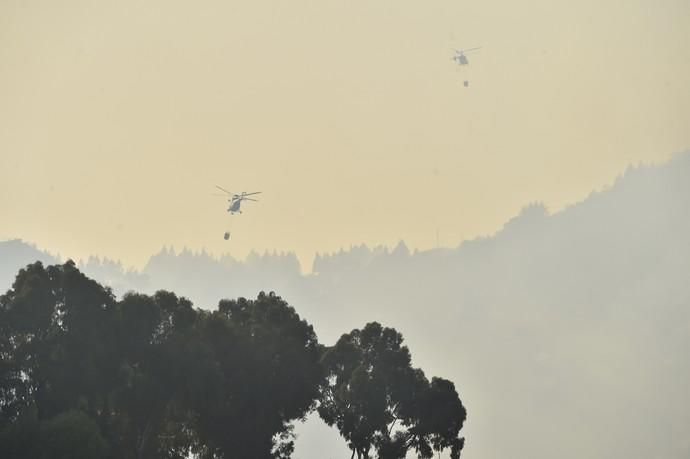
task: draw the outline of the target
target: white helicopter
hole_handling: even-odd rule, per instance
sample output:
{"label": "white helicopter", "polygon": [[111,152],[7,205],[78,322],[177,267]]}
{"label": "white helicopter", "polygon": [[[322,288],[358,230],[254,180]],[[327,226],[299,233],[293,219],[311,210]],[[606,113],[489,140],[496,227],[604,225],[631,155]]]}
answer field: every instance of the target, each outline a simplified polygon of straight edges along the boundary
{"label": "white helicopter", "polygon": [[[470,63],[465,55],[466,52],[472,52],[481,49],[481,47],[472,48],[463,50],[453,49],[455,54],[452,58],[457,64],[461,66],[465,66]],[[463,83],[464,87],[469,87],[469,81],[464,79]]]}
{"label": "white helicopter", "polygon": [[479,50],[482,47],[474,47],[476,48],[472,48],[463,50],[453,49],[455,53],[455,55],[451,58],[461,66],[465,65],[467,65],[470,63],[465,55],[465,53]]}
{"label": "white helicopter", "polygon": [[228,196],[229,196],[228,201],[230,204],[227,210],[231,215],[237,213],[243,213],[240,209],[241,203],[243,201],[259,201],[256,199],[248,197],[249,196],[259,194],[262,192],[243,192],[239,194],[235,194],[224,189],[216,185],[216,187],[222,191]]}

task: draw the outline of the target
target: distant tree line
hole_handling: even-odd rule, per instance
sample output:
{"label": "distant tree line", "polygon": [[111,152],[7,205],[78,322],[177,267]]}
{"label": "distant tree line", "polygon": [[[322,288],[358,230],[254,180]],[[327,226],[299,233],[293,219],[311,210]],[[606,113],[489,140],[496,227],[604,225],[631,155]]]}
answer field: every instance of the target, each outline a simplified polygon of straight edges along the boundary
{"label": "distant tree line", "polygon": [[11,289],[0,297],[0,457],[17,459],[146,458],[260,459],[290,457],[294,449],[293,423],[316,409],[327,425],[336,426],[352,451],[352,457],[398,459],[413,451],[421,458],[433,458],[434,452],[449,449],[453,458],[459,458],[464,439],[458,436],[467,415],[452,382],[439,378],[427,379],[421,370],[412,368],[410,354],[399,332],[374,322],[342,336],[332,348],[319,345],[314,329],[277,295],[260,293],[257,299],[221,300],[216,311],[195,309],[189,301],[164,290],[149,296],[130,292],[118,301],[109,289],[84,276],[72,262],[45,267],[37,261],[19,272]]}

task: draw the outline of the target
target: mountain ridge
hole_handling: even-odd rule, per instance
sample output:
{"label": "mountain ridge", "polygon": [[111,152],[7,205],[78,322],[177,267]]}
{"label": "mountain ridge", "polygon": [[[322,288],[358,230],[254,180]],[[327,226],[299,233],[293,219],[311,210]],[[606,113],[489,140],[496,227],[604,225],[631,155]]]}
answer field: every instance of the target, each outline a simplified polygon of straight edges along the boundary
{"label": "mountain ridge", "polygon": [[[690,152],[661,165],[629,167],[609,188],[591,193],[587,199],[552,214],[540,202],[528,205],[493,235],[462,242],[458,247],[411,252],[403,241],[393,248],[353,245],[350,249],[315,256],[313,274],[303,274],[294,254],[257,254],[243,261],[165,248],[151,258],[143,271],[128,274],[118,263],[97,259],[80,265],[88,275],[107,277],[117,295],[131,288],[146,293],[164,287],[188,298],[198,307],[213,308],[221,298],[254,297],[260,290],[275,291],[296,307],[299,314],[313,324],[322,343],[331,344],[343,333],[374,320],[400,330],[415,353],[415,364],[454,381],[469,412],[465,457],[500,458],[511,456],[536,458],[687,458],[690,454],[690,414],[683,407],[689,406],[690,362],[687,358],[690,336]],[[345,445],[311,421],[298,429],[304,439],[296,445],[298,458],[319,459],[325,450],[334,451]],[[0,269],[15,258],[4,256],[5,243],[0,243]],[[12,280],[0,277],[0,288]],[[35,257],[36,249],[23,252]]]}

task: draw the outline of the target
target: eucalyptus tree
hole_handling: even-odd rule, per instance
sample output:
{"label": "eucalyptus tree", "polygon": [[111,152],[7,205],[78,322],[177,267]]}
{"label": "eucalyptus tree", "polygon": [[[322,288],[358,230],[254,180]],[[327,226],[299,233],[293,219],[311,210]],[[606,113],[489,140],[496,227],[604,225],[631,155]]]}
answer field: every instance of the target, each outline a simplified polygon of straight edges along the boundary
{"label": "eucalyptus tree", "polygon": [[197,403],[199,434],[204,443],[215,448],[226,458],[254,458],[289,457],[294,445],[291,435],[293,421],[304,418],[315,406],[323,376],[320,360],[321,349],[312,326],[298,316],[295,310],[277,295],[260,293],[256,300],[221,300],[217,311],[207,317],[203,332],[204,339],[215,353],[221,380],[212,396]]}
{"label": "eucalyptus tree", "polygon": [[318,342],[314,329],[286,301],[272,293],[260,293],[256,299],[221,300],[216,311],[195,309],[190,301],[163,290],[151,295],[130,292],[118,301],[109,289],[84,276],[71,261],[64,264],[45,267],[37,262],[20,271],[10,290],[0,297],[0,457],[26,458],[185,459],[191,454],[201,459],[282,459],[290,457],[294,449],[293,421],[302,419],[318,405],[320,415],[329,425],[336,425],[358,458],[367,458],[375,451],[380,458],[403,458],[408,451],[416,451],[419,457],[428,458],[435,452],[450,448],[452,458],[458,458],[463,442],[458,435],[467,414],[452,383],[436,377],[429,382],[422,371],[411,367],[410,354],[399,332],[374,322],[341,337],[334,347],[325,350]]}
{"label": "eucalyptus tree", "polygon": [[392,459],[404,458],[409,450],[414,450],[420,458],[431,458],[434,452],[450,448],[453,459],[459,457],[464,441],[458,436],[467,414],[452,383],[438,377],[429,382],[422,371],[411,366],[411,357],[408,348],[403,343],[403,336],[394,329],[385,327],[373,322],[342,336],[335,345],[324,352],[323,361],[327,379],[322,389],[318,412],[327,425],[336,426],[352,451],[352,457],[368,458],[374,449],[380,458]]}

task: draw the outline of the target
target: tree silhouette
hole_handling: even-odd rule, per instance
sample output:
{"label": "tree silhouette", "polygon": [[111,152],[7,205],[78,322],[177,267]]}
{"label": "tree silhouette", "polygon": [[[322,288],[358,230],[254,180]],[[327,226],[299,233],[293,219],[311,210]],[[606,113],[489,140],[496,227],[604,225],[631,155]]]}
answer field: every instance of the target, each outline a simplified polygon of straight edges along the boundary
{"label": "tree silhouette", "polygon": [[420,458],[432,458],[434,450],[438,452],[450,447],[452,458],[458,458],[464,442],[458,435],[467,414],[452,383],[435,377],[430,384],[421,370],[412,368],[409,350],[403,344],[402,335],[395,330],[373,322],[342,336],[334,346],[326,351],[323,358],[323,363],[327,373],[327,382],[322,389],[321,402],[318,411],[321,417],[327,424],[336,426],[352,451],[352,457],[367,458],[373,448],[381,459],[404,458],[409,450],[414,449]]}
{"label": "tree silhouette", "polygon": [[[14,431],[10,437],[26,440],[27,450],[36,450],[38,455],[47,454],[51,457],[67,457],[64,439],[70,437],[83,439],[86,443],[74,446],[73,457],[83,457],[76,452],[91,445],[92,449],[85,450],[84,457],[106,447],[98,428],[107,425],[110,412],[108,395],[117,383],[117,361],[112,359],[114,331],[109,325],[114,316],[116,303],[109,291],[83,275],[69,262],[61,266],[52,266],[46,269],[38,262],[19,272],[11,290],[0,298],[0,343],[3,362],[0,395],[0,428],[4,434]],[[6,447],[15,448],[10,443],[3,441],[0,450]],[[15,453],[2,457],[17,457]]]}
{"label": "tree silhouette", "polygon": [[289,455],[292,449],[290,421],[304,418],[315,403],[322,378],[322,370],[319,364],[320,348],[312,327],[299,317],[293,308],[275,294],[261,294],[254,301],[245,299],[220,301],[218,311],[208,316],[202,332],[210,348],[214,351],[219,372],[214,394],[197,404],[198,409],[200,437],[227,457],[250,457],[259,459]]}
{"label": "tree silhouette", "polygon": [[260,293],[256,299],[221,300],[216,311],[196,310],[188,300],[162,290],[150,296],[131,292],[118,301],[110,290],[83,275],[70,260],[65,264],[45,267],[37,262],[20,271],[10,290],[0,298],[0,457],[27,458],[186,459],[191,454],[201,459],[251,458],[256,459],[289,458],[294,450],[293,421],[303,418],[320,403],[319,412],[330,425],[336,424],[359,458],[368,457],[373,447],[381,458],[401,458],[412,448],[423,458],[449,447],[457,458],[463,444],[457,436],[466,415],[451,382],[435,378],[429,383],[421,371],[410,367],[410,355],[397,331],[373,323],[342,337],[334,347],[326,350],[318,343],[314,329],[277,295]]}

